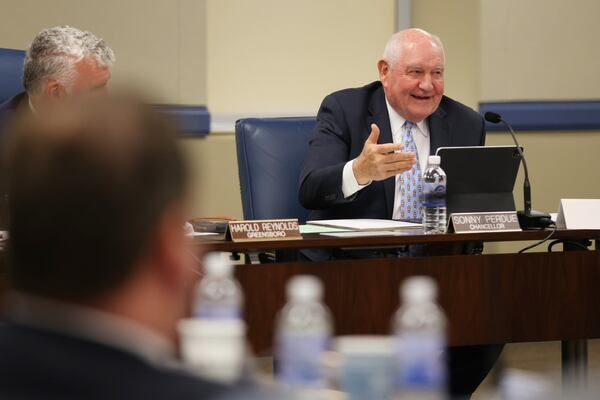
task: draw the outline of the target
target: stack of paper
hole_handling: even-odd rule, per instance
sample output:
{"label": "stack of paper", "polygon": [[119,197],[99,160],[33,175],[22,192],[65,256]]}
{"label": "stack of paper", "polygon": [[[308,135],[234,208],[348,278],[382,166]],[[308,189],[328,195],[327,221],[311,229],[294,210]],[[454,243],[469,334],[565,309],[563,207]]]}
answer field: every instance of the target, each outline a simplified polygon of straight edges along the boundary
{"label": "stack of paper", "polygon": [[333,220],[318,220],[308,221],[307,224],[326,226],[357,231],[390,231],[406,229],[422,228],[422,224],[401,221],[380,219],[337,219]]}

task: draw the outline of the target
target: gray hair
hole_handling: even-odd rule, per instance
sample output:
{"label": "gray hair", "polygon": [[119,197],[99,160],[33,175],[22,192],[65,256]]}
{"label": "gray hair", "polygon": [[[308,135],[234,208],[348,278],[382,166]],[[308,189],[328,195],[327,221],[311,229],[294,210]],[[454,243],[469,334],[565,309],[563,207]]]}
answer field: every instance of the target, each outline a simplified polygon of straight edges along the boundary
{"label": "gray hair", "polygon": [[388,41],[385,46],[383,54],[383,58],[388,64],[390,69],[392,69],[401,56],[402,48],[407,40],[417,38],[426,38],[440,47],[444,54],[444,48],[440,38],[422,29],[416,28],[410,28],[393,34]]}
{"label": "gray hair", "polygon": [[111,67],[115,60],[115,56],[113,51],[104,40],[97,37],[89,31],[82,31],[76,28],[68,26],[58,26],[43,30],[35,37],[27,51],[23,68],[23,84],[28,93],[35,93],[39,91],[43,82],[48,79],[55,79],[64,86],[68,87],[74,78],[75,70],[75,64],[87,57],[92,57],[100,66]]}

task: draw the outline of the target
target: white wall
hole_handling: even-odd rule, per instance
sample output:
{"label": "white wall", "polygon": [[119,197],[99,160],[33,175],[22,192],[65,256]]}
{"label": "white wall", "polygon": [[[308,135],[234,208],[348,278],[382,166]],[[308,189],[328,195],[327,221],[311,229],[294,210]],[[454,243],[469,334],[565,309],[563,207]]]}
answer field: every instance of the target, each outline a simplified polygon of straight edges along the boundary
{"label": "white wall", "polygon": [[135,82],[153,94],[157,102],[175,104],[204,104],[206,100],[205,43],[205,0],[104,0],[100,1],[84,0],[0,0],[0,47],[25,49],[35,35],[44,28],[65,24],[91,31],[108,42],[115,51],[117,60],[113,70],[113,83],[128,83]]}
{"label": "white wall", "polygon": [[218,114],[315,114],[323,97],[332,91],[353,86],[361,86],[378,78],[376,62],[382,53],[386,40],[394,32],[395,14],[394,0],[374,0],[367,2],[360,0],[255,0],[249,1],[227,0],[207,0],[207,98],[211,111]]}
{"label": "white wall", "polygon": [[600,95],[600,60],[598,49],[600,2],[596,0],[505,0],[501,1],[481,0],[481,78],[481,100],[573,99],[598,99]]}

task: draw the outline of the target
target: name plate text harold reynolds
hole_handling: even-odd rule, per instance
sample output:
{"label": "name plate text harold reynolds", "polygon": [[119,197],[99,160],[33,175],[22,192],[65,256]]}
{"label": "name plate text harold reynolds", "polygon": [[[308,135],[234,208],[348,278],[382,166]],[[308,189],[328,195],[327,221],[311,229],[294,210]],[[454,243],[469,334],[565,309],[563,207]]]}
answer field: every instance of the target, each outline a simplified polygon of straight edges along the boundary
{"label": "name plate text harold reynolds", "polygon": [[237,221],[230,221],[228,225],[228,236],[233,242],[254,241],[292,240],[297,240],[302,239],[299,229],[299,224],[297,219],[279,219],[275,220],[259,220]]}

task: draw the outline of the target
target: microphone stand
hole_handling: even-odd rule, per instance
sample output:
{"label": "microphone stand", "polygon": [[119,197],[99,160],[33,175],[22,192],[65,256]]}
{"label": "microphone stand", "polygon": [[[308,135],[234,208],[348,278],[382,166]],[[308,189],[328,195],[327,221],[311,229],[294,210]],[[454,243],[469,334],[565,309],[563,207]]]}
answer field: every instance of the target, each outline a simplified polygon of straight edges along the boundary
{"label": "microphone stand", "polygon": [[529,229],[543,229],[551,224],[551,216],[547,213],[531,209],[531,188],[526,160],[523,154],[521,147],[518,143],[515,133],[510,124],[508,124],[505,120],[501,119],[500,120],[508,129],[510,133],[521,158],[525,175],[523,187],[524,203],[524,209],[517,212],[519,223],[522,229],[526,230]]}

